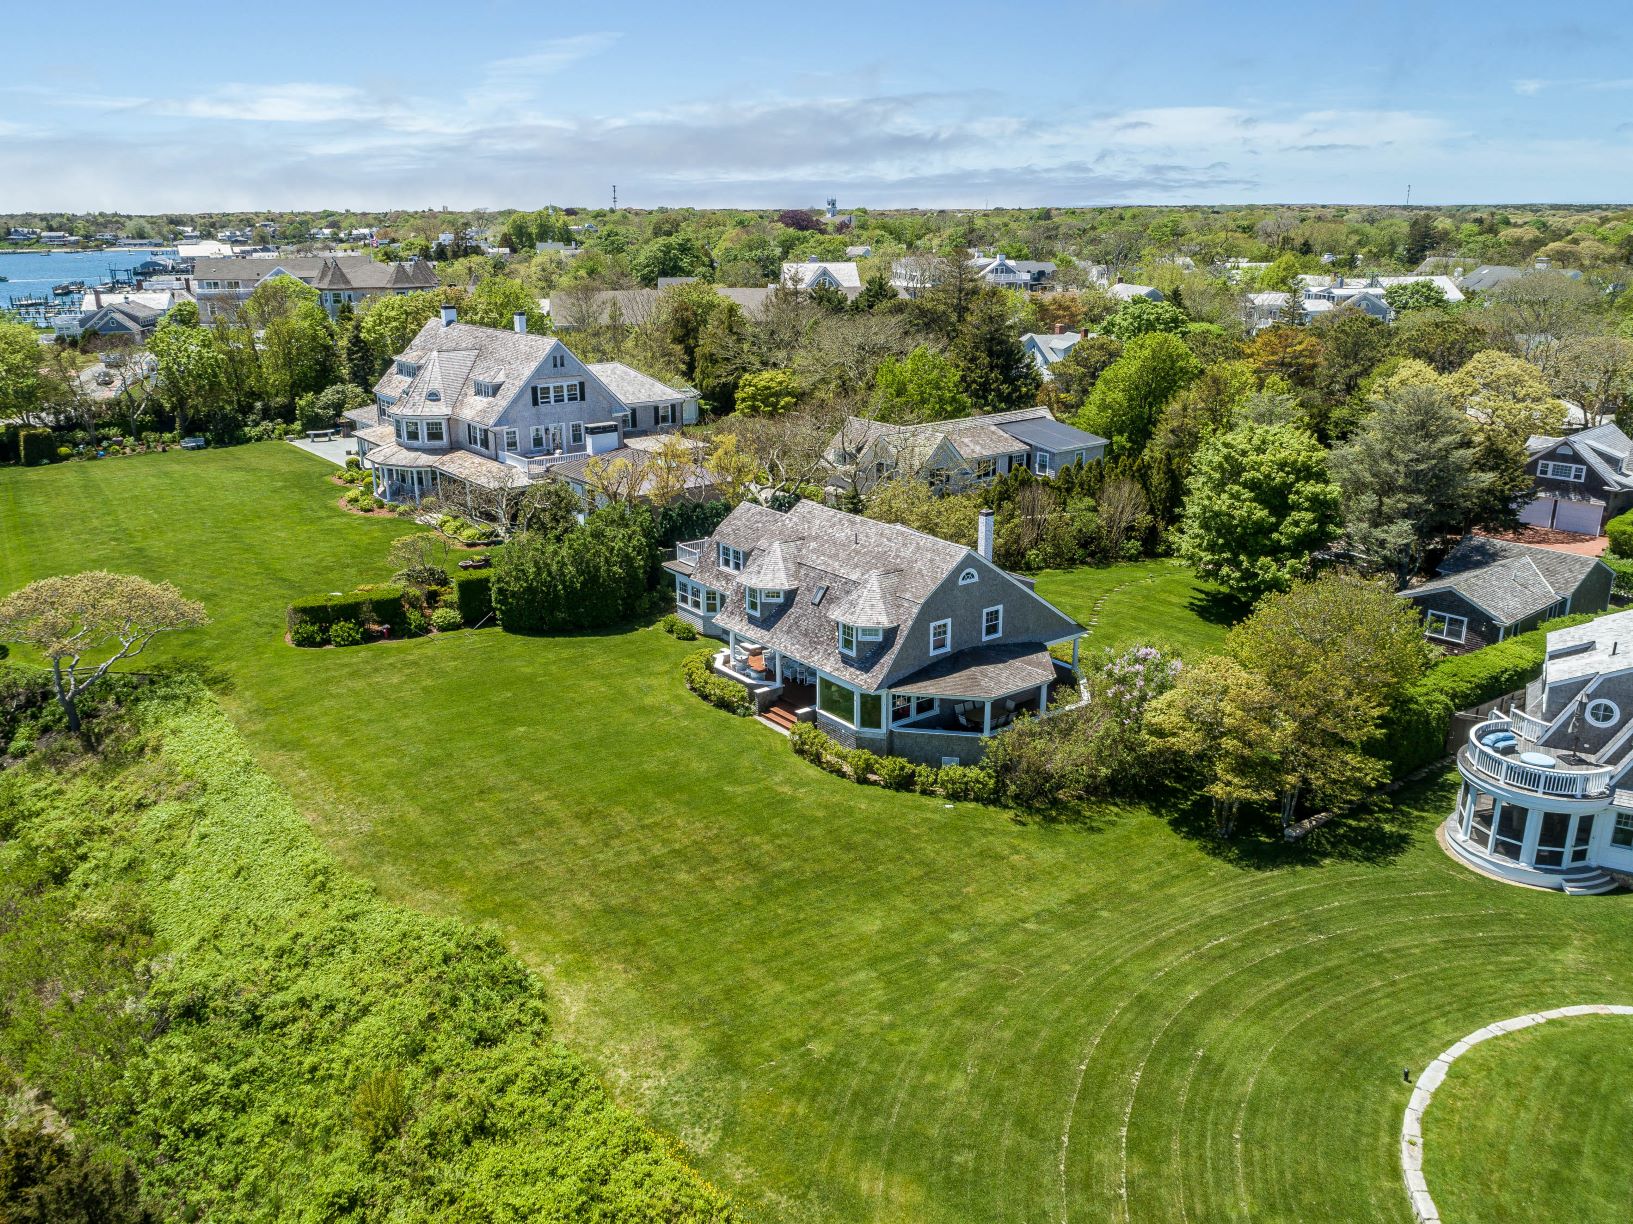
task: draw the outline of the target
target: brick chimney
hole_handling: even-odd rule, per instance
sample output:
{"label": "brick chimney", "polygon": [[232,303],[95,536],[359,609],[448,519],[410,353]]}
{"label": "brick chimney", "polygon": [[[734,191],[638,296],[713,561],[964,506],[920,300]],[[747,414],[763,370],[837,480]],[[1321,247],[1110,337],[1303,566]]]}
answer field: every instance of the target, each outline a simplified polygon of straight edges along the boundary
{"label": "brick chimney", "polygon": [[1053,334],[1058,335],[1063,334],[1065,328],[1063,323],[1055,323],[1053,329]]}

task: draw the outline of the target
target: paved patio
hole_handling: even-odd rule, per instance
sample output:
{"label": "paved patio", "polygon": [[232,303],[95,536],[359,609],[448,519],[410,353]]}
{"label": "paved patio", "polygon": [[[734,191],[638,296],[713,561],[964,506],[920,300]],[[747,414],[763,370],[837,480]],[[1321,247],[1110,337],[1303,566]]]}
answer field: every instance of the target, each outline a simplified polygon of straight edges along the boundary
{"label": "paved patio", "polygon": [[289,440],[289,444],[330,462],[344,468],[347,454],[355,454],[357,444],[353,439],[337,438],[326,441],[313,441],[303,438]]}
{"label": "paved patio", "polygon": [[1592,536],[1546,528],[1526,525],[1513,532],[1485,532],[1479,533],[1497,539],[1550,548],[1578,555],[1596,557],[1603,556],[1608,546],[1608,536]]}

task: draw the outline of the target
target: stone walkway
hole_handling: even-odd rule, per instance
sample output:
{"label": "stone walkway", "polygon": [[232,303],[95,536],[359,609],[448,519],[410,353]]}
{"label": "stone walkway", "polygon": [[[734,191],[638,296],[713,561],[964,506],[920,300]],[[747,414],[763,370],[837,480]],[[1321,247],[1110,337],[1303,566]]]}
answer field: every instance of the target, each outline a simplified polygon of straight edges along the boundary
{"label": "stone walkway", "polygon": [[1424,1224],[1440,1224],[1440,1217],[1423,1176],[1423,1157],[1422,1118],[1436,1090],[1444,1080],[1452,1062],[1474,1046],[1493,1037],[1531,1027],[1549,1020],[1568,1017],[1613,1015],[1633,1017],[1633,1006],[1597,1004],[1571,1006],[1533,1013],[1493,1023],[1468,1035],[1444,1051],[1420,1075],[1406,1110],[1401,1133],[1401,1160],[1404,1178],[1416,1219]]}

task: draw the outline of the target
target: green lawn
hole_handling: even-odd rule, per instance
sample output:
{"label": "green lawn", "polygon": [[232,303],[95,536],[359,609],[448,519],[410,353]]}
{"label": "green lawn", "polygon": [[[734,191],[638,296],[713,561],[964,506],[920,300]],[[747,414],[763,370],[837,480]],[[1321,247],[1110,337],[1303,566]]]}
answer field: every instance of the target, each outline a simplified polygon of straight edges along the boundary
{"label": "green lawn", "polygon": [[1232,623],[1244,613],[1237,601],[1195,575],[1188,567],[1172,560],[1150,560],[1068,570],[1045,570],[1036,575],[1036,591],[1090,630],[1083,644],[1084,651],[1152,644],[1169,648],[1183,656],[1214,651]]}
{"label": "green lawn", "polygon": [[1624,1161],[1633,1121],[1633,1023],[1626,1017],[1584,1017],[1558,1020],[1484,1042],[1456,1060],[1424,1118],[1425,1178],[1445,1220],[1515,1224],[1543,1219],[1589,1224],[1619,1224],[1633,1218],[1633,1173]]}
{"label": "green lawn", "polygon": [[[219,665],[229,711],[341,858],[403,902],[493,923],[550,981],[562,1034],[599,1066],[618,1095],[688,1146],[704,1173],[736,1194],[753,1220],[1206,1221],[1408,1220],[1397,1149],[1406,1066],[1420,1067],[1458,1037],[1496,1018],[1582,1001],[1633,1002],[1628,898],[1565,898],[1502,886],[1457,868],[1433,844],[1431,828],[1451,799],[1445,783],[1371,834],[1325,829],[1295,863],[1251,847],[1228,858],[1143,808],[1109,809],[1088,826],[1027,827],[999,811],[859,788],[805,766],[769,729],[716,712],[682,690],[675,666],[689,647],[650,629],[549,639],[482,631],[346,651],[296,652],[277,641],[286,598],[382,575],[385,540],[400,525],[340,515],[317,460],[270,443],[212,454],[154,456],[0,474],[0,590],[41,574],[101,565],[171,578],[210,604],[218,622],[175,649]],[[1186,571],[1153,562],[1148,584],[1121,587],[1102,607],[1095,641],[1120,645],[1151,635],[1204,650],[1224,628],[1187,610],[1198,592]],[[1133,568],[1040,577],[1039,589],[1077,613]]]}

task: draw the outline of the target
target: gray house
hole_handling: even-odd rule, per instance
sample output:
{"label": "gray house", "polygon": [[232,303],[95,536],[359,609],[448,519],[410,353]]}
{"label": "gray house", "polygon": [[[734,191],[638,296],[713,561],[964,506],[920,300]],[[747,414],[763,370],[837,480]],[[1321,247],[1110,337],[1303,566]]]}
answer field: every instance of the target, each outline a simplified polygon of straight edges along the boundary
{"label": "gray house", "polygon": [[1633,794],[1628,770],[1633,766],[1633,611],[1549,633],[1542,675],[1525,690],[1523,706],[1496,712],[1472,728],[1456,759],[1463,782],[1455,809],[1443,827],[1445,842],[1457,856],[1480,872],[1508,881],[1576,893],[1606,892],[1633,876]]}
{"label": "gray house", "polygon": [[838,492],[853,486],[864,494],[883,480],[899,477],[923,480],[939,490],[953,492],[990,483],[1013,470],[1024,468],[1039,476],[1051,477],[1067,466],[1103,460],[1108,440],[1055,420],[1048,409],[1039,407],[914,425],[894,425],[866,418],[851,417],[830,442],[823,459],[828,470],[827,487]]}
{"label": "gray house", "polygon": [[1533,498],[1522,510],[1519,518],[1527,524],[1589,535],[1602,535],[1605,522],[1633,507],[1633,442],[1612,422],[1565,437],[1532,436],[1527,443],[1527,469],[1534,479]]}
{"label": "gray house", "polygon": [[525,314],[516,314],[513,331],[459,323],[454,307],[442,307],[441,318],[428,321],[375,386],[376,405],[347,414],[355,424],[360,464],[374,472],[376,494],[387,501],[415,503],[432,493],[458,504],[472,490],[502,490],[550,476],[554,468],[578,458],[617,451],[635,436],[674,431],[697,420],[697,391],[672,387],[620,363],[583,363],[555,337],[527,334]]}
{"label": "gray house", "polygon": [[1436,578],[1400,593],[1423,611],[1426,637],[1454,653],[1475,649],[1534,628],[1546,620],[1569,613],[1602,611],[1607,608],[1614,573],[1598,558],[1476,535],[1458,545],[1440,566]]}
{"label": "gray house", "polygon": [[747,686],[764,718],[783,728],[809,720],[843,743],[934,764],[978,761],[988,738],[1026,710],[1046,715],[1054,695],[1077,695],[1073,671],[1053,657],[1049,648],[1071,642],[1074,668],[1083,628],[991,561],[992,513],[981,518],[981,546],[974,550],[902,527],[862,518],[805,500],[784,514],[751,502],[738,506],[707,539],[682,544],[666,567],[675,577],[678,614],[727,645],[715,658],[715,670]]}

